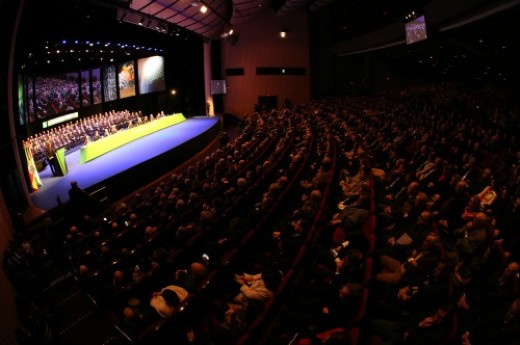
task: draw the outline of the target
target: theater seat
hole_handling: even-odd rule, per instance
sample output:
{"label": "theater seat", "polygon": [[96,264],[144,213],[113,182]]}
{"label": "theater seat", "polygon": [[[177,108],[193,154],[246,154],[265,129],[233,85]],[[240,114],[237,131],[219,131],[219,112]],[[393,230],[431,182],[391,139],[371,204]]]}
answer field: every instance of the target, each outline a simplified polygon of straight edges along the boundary
{"label": "theater seat", "polygon": [[376,216],[375,214],[371,214],[365,221],[363,224],[362,230],[367,237],[371,234],[374,234],[376,230],[377,220]]}
{"label": "theater seat", "polygon": [[373,233],[369,235],[368,234],[367,239],[368,243],[366,256],[371,256],[374,254],[376,243],[376,235]]}
{"label": "theater seat", "polygon": [[458,335],[459,327],[459,319],[457,311],[454,311],[447,322],[449,322],[448,328],[447,328],[445,333],[440,343],[442,344],[453,345],[457,344],[460,342],[457,335]]}
{"label": "theater seat", "polygon": [[147,327],[141,332],[139,334],[137,338],[138,342],[145,342],[145,339],[146,340],[159,332],[165,324],[167,320],[165,319],[160,319],[153,323]]}
{"label": "theater seat", "polygon": [[342,243],[346,240],[346,234],[344,230],[341,226],[339,226],[334,229],[334,232],[332,236],[332,242],[336,245],[338,245]]}
{"label": "theater seat", "polygon": [[363,286],[367,286],[372,276],[373,264],[373,258],[371,257],[367,257],[365,260],[365,269],[362,282]]}
{"label": "theater seat", "polygon": [[316,338],[322,342],[324,342],[332,336],[336,334],[342,334],[349,340],[348,344],[353,345],[357,345],[359,341],[360,335],[360,327],[357,327],[346,330],[342,328],[335,328],[325,332],[317,334]]}

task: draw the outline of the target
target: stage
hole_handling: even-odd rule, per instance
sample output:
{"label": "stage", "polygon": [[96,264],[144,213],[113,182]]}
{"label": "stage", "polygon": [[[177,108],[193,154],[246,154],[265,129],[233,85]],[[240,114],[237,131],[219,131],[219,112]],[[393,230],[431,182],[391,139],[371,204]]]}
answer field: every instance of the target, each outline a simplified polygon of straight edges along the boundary
{"label": "stage", "polygon": [[71,181],[77,181],[80,187],[90,192],[102,189],[108,200],[112,202],[125,196],[155,180],[198,153],[219,136],[220,128],[219,117],[193,117],[183,122],[138,139],[83,164],[80,164],[80,149],[65,156],[68,172],[67,176],[53,177],[48,165],[40,174],[42,185],[39,190],[32,192],[30,196],[34,206],[43,210],[49,211],[59,206],[59,201],[64,204],[69,200],[68,193]]}

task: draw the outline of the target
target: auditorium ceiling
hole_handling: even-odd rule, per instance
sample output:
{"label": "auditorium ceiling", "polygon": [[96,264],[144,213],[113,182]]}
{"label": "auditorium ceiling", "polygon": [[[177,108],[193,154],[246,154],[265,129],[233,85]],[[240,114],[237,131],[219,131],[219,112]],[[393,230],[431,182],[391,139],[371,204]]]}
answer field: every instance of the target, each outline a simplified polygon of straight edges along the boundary
{"label": "auditorium ceiling", "polygon": [[520,6],[516,5],[503,11],[492,14],[452,30],[432,32],[426,41],[409,45],[403,44],[391,48],[377,51],[375,55],[393,65],[395,69],[410,76],[427,74],[433,76],[440,80],[456,80],[468,82],[483,83],[489,82],[495,85],[514,85],[518,87],[520,83],[520,36],[515,34],[520,14]]}
{"label": "auditorium ceiling", "polygon": [[[338,24],[342,27],[346,25],[352,27],[360,25],[367,30],[377,22],[380,26],[383,21],[391,20],[405,15],[407,11],[420,10],[429,0],[402,0],[398,1],[380,0],[245,0],[164,0],[160,1],[152,0],[112,0],[117,6],[129,8],[131,11],[124,12],[120,10],[120,16],[124,16],[124,20],[131,22],[140,22],[144,17],[147,25],[146,19],[150,16],[161,21],[165,21],[183,27],[208,38],[217,39],[228,33],[230,29],[252,20],[267,12],[272,12],[281,18],[302,11],[307,11],[312,14],[326,8],[334,7],[334,11],[339,11],[342,17]],[[359,23],[353,23],[360,19]]]}
{"label": "auditorium ceiling", "polygon": [[[353,35],[364,30],[369,30],[403,17],[406,13],[414,10],[420,12],[426,4],[434,0],[270,0],[40,0],[27,0],[25,6],[30,15],[34,15],[33,21],[42,21],[49,25],[65,22],[72,18],[94,18],[101,12],[108,12],[114,21],[132,23],[151,30],[174,32],[178,28],[185,29],[209,39],[218,39],[230,29],[253,20],[267,12],[272,13],[281,18],[295,13],[307,11],[310,16],[323,10],[329,9],[327,24],[336,26],[345,35]],[[72,21],[68,29],[75,29]],[[42,16],[42,12],[47,14]]]}
{"label": "auditorium ceiling", "polygon": [[[399,21],[404,24],[404,16],[412,11],[420,14],[426,7],[438,2],[450,3],[445,0],[222,0],[26,0],[20,35],[23,44],[34,50],[32,58],[48,52],[36,52],[36,41],[49,42],[67,36],[86,41],[87,37],[101,37],[107,42],[116,36],[140,42],[131,54],[137,56],[151,49],[161,49],[171,39],[189,41],[193,36],[205,39],[220,39],[235,27],[252,20],[268,12],[282,17],[305,10],[309,17],[311,42],[332,45],[347,41]],[[463,3],[471,5],[471,13],[489,12],[489,8],[503,8],[456,29],[440,33],[439,26],[430,27],[428,41],[412,45],[401,44],[371,53],[413,73],[423,71],[445,75],[463,72],[476,80],[492,75],[496,78],[510,80],[518,76],[520,36],[514,34],[520,14],[520,0],[470,0]],[[128,55],[128,46],[118,53]],[[200,12],[203,5],[207,8],[205,13]],[[467,62],[479,60],[476,65]],[[41,13],[51,13],[45,17]]]}
{"label": "auditorium ceiling", "polygon": [[[253,20],[266,13],[270,13],[282,18],[295,13],[308,11],[310,17],[324,9],[337,8],[341,15],[336,15],[331,27],[326,29],[335,31],[334,37],[342,39],[373,28],[398,18],[414,4],[415,9],[429,0],[402,0],[398,2],[387,0],[189,0],[26,0],[22,17],[19,42],[27,46],[23,52],[24,60],[30,55],[32,61],[39,61],[40,66],[48,60],[46,55],[53,55],[46,50],[54,48],[61,51],[60,61],[66,62],[63,52],[71,49],[60,42],[67,40],[67,45],[75,41],[104,44],[111,43],[111,52],[115,49],[114,44],[116,39],[122,42],[122,37],[128,41],[132,40],[139,48],[140,52],[134,50],[131,55],[144,54],[149,49],[159,49],[171,40],[188,40],[194,36],[206,39],[220,39],[228,35],[233,28]],[[128,45],[121,43],[125,49],[121,49],[120,54],[128,54]],[[99,50],[89,49],[89,55],[98,55]],[[207,8],[205,13],[200,12],[203,7]]]}

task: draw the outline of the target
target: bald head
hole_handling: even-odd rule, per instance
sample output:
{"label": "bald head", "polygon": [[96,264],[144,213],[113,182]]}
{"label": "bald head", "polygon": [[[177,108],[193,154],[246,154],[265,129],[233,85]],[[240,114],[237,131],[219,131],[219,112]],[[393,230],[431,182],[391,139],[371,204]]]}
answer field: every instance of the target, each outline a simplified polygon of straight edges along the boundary
{"label": "bald head", "polygon": [[473,220],[479,224],[485,224],[488,220],[489,219],[487,215],[483,212],[478,212],[475,216]]}
{"label": "bald head", "polygon": [[205,275],[206,271],[206,267],[201,263],[199,262],[195,262],[190,265],[190,270],[194,276],[201,276]]}
{"label": "bald head", "polygon": [[87,273],[89,269],[88,268],[86,265],[80,265],[79,267],[79,271],[81,275],[83,275]]}
{"label": "bald head", "polygon": [[130,307],[126,307],[123,311],[123,313],[124,319],[128,321],[131,320],[135,319],[136,315],[135,311],[131,308]]}
{"label": "bald head", "polygon": [[116,270],[113,275],[113,278],[115,282],[119,282],[123,280],[124,276],[124,273],[122,271],[118,270]]}
{"label": "bald head", "polygon": [[516,262],[512,262],[507,266],[507,270],[513,274],[515,274],[519,272],[520,268],[519,264]]}

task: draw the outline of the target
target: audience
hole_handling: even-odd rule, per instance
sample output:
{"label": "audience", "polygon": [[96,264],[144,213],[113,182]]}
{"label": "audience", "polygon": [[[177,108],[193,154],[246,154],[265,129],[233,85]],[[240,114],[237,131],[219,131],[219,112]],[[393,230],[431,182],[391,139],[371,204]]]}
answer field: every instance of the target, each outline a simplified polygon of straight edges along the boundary
{"label": "audience", "polygon": [[[345,326],[359,314],[364,318],[363,330],[389,344],[443,343],[490,344],[499,339],[501,343],[511,342],[519,334],[514,322],[518,317],[518,216],[520,208],[519,148],[514,130],[518,124],[517,108],[506,109],[498,94],[482,97],[454,85],[439,85],[384,93],[379,97],[361,96],[325,99],[277,111],[256,113],[244,118],[239,136],[222,141],[219,149],[183,171],[177,171],[157,185],[115,205],[104,223],[88,209],[68,224],[62,240],[73,267],[78,267],[81,280],[107,276],[104,284],[120,287],[112,296],[119,302],[132,293],[167,285],[151,297],[150,306],[161,318],[170,318],[190,293],[204,301],[222,300],[217,317],[218,327],[230,330],[220,341],[224,344],[248,333],[255,317],[265,317],[261,309],[275,299],[284,310],[270,321],[280,323],[277,336],[303,332],[312,339],[315,333]],[[147,120],[141,114],[124,111],[77,121],[61,128],[72,136],[84,137],[86,127],[92,134],[121,130],[116,118],[126,127]],[[237,284],[231,290],[228,272],[251,262],[261,265],[249,271],[262,273],[234,275]],[[286,278],[277,269],[302,273],[289,289],[279,291]],[[209,252],[216,266],[190,259],[187,252]],[[31,139],[33,150],[41,150],[40,142],[61,136],[57,130]],[[118,311],[125,323],[135,319],[135,311],[123,303]],[[484,117],[472,116],[476,99],[486,100]],[[218,277],[208,282],[219,286],[209,292],[199,285],[211,273]],[[136,260],[143,269],[138,279],[131,279]],[[361,299],[364,291],[370,291],[370,303]],[[508,332],[485,332],[491,326]],[[97,220],[85,222],[84,213]],[[510,124],[504,126],[506,113]],[[111,273],[99,276],[93,272]]]}

